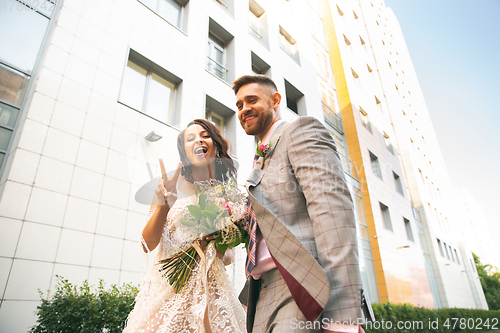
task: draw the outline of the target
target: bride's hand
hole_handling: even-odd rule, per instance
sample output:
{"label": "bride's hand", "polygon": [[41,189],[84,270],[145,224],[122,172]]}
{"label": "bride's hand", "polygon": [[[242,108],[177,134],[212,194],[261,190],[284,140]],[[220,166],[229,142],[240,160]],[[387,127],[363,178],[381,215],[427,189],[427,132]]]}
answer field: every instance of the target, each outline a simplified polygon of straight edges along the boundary
{"label": "bride's hand", "polygon": [[162,159],[159,159],[159,162],[162,175],[162,179],[157,187],[156,191],[156,196],[158,199],[160,205],[165,205],[165,201],[167,203],[168,207],[172,207],[175,202],[177,198],[177,182],[179,177],[182,164],[180,161],[175,172],[171,179],[168,178],[166,170]]}

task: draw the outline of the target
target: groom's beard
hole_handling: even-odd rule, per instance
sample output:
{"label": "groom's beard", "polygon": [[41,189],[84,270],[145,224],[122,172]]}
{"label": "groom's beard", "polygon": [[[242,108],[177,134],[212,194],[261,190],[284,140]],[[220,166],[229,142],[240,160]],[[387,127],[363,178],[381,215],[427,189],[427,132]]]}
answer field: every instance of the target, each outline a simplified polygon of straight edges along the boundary
{"label": "groom's beard", "polygon": [[273,122],[273,109],[268,110],[260,112],[259,111],[253,121],[249,123],[242,122],[241,124],[247,135],[252,135],[257,136],[262,135],[263,137],[272,126]]}

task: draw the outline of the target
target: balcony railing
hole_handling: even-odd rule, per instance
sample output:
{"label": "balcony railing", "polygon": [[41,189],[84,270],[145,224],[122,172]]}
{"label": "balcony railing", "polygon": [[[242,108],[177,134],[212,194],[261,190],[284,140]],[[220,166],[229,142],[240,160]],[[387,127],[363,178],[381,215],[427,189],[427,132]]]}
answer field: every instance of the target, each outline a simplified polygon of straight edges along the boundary
{"label": "balcony railing", "polygon": [[250,26],[250,33],[255,37],[258,39],[262,39],[262,37],[259,32],[259,28],[255,26],[252,23]]}
{"label": "balcony railing", "polygon": [[344,132],[342,120],[329,106],[322,102],[322,105],[324,117],[327,122],[333,126],[342,134],[344,134]]}
{"label": "balcony railing", "polygon": [[225,9],[227,10],[228,8],[226,4],[221,0],[215,0],[217,3]]}
{"label": "balcony railing", "polygon": [[209,57],[207,57],[207,70],[223,80],[227,79],[226,78],[227,69],[215,60]]}
{"label": "balcony railing", "polygon": [[358,175],[357,168],[356,164],[345,156],[339,153],[340,154],[338,154],[342,164],[343,170],[346,173],[350,176],[358,181],[359,181]]}

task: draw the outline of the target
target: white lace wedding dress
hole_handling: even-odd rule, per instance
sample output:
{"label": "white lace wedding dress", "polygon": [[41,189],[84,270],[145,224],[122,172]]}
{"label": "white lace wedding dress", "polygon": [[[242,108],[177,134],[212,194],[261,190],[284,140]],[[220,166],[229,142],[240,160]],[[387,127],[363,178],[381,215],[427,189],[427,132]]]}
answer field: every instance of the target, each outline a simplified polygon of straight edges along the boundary
{"label": "white lace wedding dress", "polygon": [[[230,333],[245,332],[245,314],[229,279],[222,260],[217,257],[214,242],[209,243],[204,252],[205,261],[199,258],[191,276],[183,289],[177,295],[169,284],[167,278],[160,276],[158,261],[170,257],[176,253],[187,248],[192,245],[197,236],[192,229],[183,225],[179,221],[186,211],[193,199],[178,191],[178,198],[167,216],[167,221],[159,245],[152,251],[148,253],[146,273],[141,284],[134,309],[128,316],[126,328],[123,332],[130,333],[148,332],[175,333],[187,332],[192,333],[205,333],[204,320],[206,308],[212,333]],[[149,213],[149,219],[154,211]]]}

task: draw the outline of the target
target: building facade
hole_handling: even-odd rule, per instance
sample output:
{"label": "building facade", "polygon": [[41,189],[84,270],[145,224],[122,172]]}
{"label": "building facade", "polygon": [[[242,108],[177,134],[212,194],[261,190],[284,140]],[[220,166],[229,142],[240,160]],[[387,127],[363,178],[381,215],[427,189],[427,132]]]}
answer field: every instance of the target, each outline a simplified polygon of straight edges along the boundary
{"label": "building facade", "polygon": [[473,266],[469,265],[472,254],[463,241],[454,231],[460,226],[454,208],[448,199],[452,191],[428,112],[397,19],[383,1],[324,1],[322,3],[334,76],[337,88],[348,148],[351,158],[358,167],[371,247],[374,259],[377,284],[381,302],[408,303],[432,308],[448,307],[487,308],[483,293]]}
{"label": "building facade", "polygon": [[[37,5],[16,1],[12,8],[0,9],[0,39],[5,46],[0,51],[0,331],[23,332],[36,323],[34,312],[39,302],[38,288],[46,298],[55,287],[57,274],[79,285],[84,279],[95,285],[101,279],[109,284],[140,283],[142,253],[138,243],[153,194],[146,189],[160,177],[158,158],[163,158],[168,170],[175,170],[178,160],[175,138],[191,119],[205,118],[216,124],[231,143],[231,153],[238,165],[238,183],[243,185],[250,170],[256,142],[239,128],[231,82],[242,74],[259,73],[272,77],[283,97],[280,113],[287,121],[303,115],[315,116],[325,124],[335,141],[355,204],[362,278],[372,301],[404,302],[431,307],[451,306],[484,308],[482,290],[477,288],[477,274],[468,263],[471,251],[449,233],[454,219],[438,198],[444,197],[449,186],[425,105],[397,21],[381,2],[372,7],[369,1],[237,0],[59,0]],[[239,247],[228,270],[237,291],[244,281],[245,250]],[[393,60],[392,52],[399,52],[401,57]]]}

